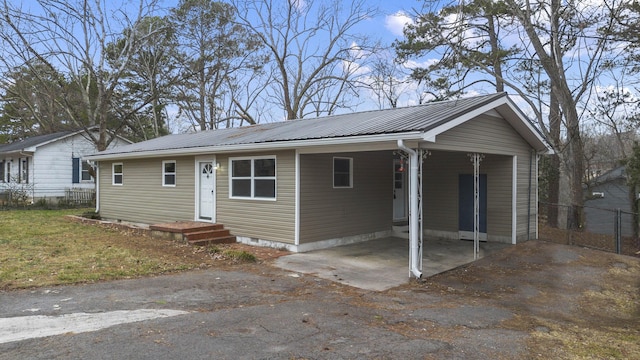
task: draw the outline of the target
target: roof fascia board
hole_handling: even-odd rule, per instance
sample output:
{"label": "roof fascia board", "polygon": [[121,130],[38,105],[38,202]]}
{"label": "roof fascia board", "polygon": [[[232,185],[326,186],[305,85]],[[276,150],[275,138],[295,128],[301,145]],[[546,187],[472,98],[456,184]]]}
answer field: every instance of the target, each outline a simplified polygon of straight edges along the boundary
{"label": "roof fascia board", "polygon": [[35,148],[49,144],[55,142],[74,136],[84,131],[85,130],[78,130],[68,134],[43,142],[36,144],[33,147],[35,152]]}
{"label": "roof fascia board", "polygon": [[548,146],[546,141],[540,133],[534,126],[529,120],[528,122],[526,115],[522,112],[520,108],[516,106],[514,102],[509,98],[507,97],[506,105],[509,106],[510,110],[519,118],[522,124],[524,124],[531,133],[536,139],[540,143],[541,147],[553,153],[553,150]]}
{"label": "roof fascia board", "polygon": [[[97,131],[99,130],[97,126],[92,126],[94,127],[90,127],[87,129],[81,129],[65,135],[51,140],[34,145],[33,150],[34,152],[36,147],[44,146],[45,145],[58,141],[81,134],[87,131]],[[128,143],[128,144],[132,144],[134,142],[130,140],[123,137],[119,135],[115,135],[115,137],[116,137]],[[108,130],[107,131],[108,133],[112,134],[114,133]],[[86,139],[89,140],[91,139]]]}
{"label": "roof fascia board", "polygon": [[93,161],[116,159],[161,157],[166,155],[179,156],[197,155],[204,153],[227,153],[253,151],[259,151],[279,149],[287,149],[311,147],[328,146],[354,144],[361,144],[390,141],[397,141],[397,139],[414,140],[418,140],[422,138],[422,132],[418,131],[411,132],[344,137],[336,138],[328,138],[304,140],[283,141],[219,146],[210,146],[193,148],[173,149],[120,153],[106,154],[102,155],[98,153],[84,157],[85,159]]}
{"label": "roof fascia board", "polygon": [[34,156],[33,155],[35,151],[35,147],[29,147],[29,148],[13,150],[13,151],[4,152],[0,152],[0,156],[1,155],[5,157],[10,156],[23,156],[25,155],[30,156]]}
{"label": "roof fascia board", "polygon": [[[397,140],[395,141],[384,141],[362,144],[347,144],[327,146],[309,146],[298,149],[300,154],[316,154],[339,153],[349,153],[375,151],[397,150]],[[417,149],[420,139],[403,139],[407,146]]]}

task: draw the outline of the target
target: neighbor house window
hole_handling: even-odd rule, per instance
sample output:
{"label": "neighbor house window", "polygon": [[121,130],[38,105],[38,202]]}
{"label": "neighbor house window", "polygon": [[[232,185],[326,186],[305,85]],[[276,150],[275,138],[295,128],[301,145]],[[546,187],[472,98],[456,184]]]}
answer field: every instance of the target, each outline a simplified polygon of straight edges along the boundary
{"label": "neighbor house window", "polygon": [[230,197],[235,198],[268,199],[276,199],[276,158],[272,156],[264,157],[238,158],[230,158],[229,162],[230,172]]}
{"label": "neighbor house window", "polygon": [[113,163],[112,166],[112,184],[115,185],[123,185],[123,164],[121,163]]}
{"label": "neighbor house window", "polygon": [[162,163],[163,175],[163,186],[172,186],[172,187],[176,185],[176,161],[163,161]]}
{"label": "neighbor house window", "polygon": [[5,182],[5,160],[1,160],[3,161],[0,161],[0,182]]}
{"label": "neighbor house window", "polygon": [[353,178],[352,174],[353,164],[353,158],[347,158],[333,157],[333,188],[351,188],[353,185]]}
{"label": "neighbor house window", "polygon": [[91,170],[92,166],[89,162],[85,160],[82,162],[80,158],[74,157],[72,159],[72,183],[80,183],[81,181],[86,182],[92,180],[91,175]]}
{"label": "neighbor house window", "polygon": [[88,161],[84,160],[83,162],[82,160],[81,173],[81,180],[84,181],[90,181],[92,180],[91,175],[91,171],[92,167],[90,163]]}
{"label": "neighbor house window", "polygon": [[28,158],[23,158],[19,160],[19,168],[20,166],[19,173],[19,182],[25,183],[29,183],[29,175],[28,177],[29,171],[28,162]]}

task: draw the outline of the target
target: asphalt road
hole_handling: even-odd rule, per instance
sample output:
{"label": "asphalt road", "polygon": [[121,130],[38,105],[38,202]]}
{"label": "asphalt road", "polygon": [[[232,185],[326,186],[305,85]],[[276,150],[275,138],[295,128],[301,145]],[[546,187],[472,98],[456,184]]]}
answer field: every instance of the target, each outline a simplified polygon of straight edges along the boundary
{"label": "asphalt road", "polygon": [[[409,284],[382,292],[361,290],[307,275],[291,273],[266,264],[240,265],[230,271],[197,271],[156,277],[71,286],[0,292],[0,359],[345,359],[509,359],[534,357],[528,343],[533,332],[549,331],[543,327],[513,326],[513,320],[533,311],[554,317],[561,312],[572,313],[577,310],[567,305],[556,307],[572,292],[565,287],[558,287],[558,298],[545,296],[549,303],[526,303],[546,287],[549,275],[561,266],[576,272],[564,274],[572,279],[571,289],[579,293],[581,288],[599,280],[608,269],[595,266],[567,266],[581,258],[582,249],[531,242],[518,250],[513,248],[422,282]],[[540,260],[549,264],[513,272],[507,280],[502,273],[493,283],[487,271],[498,264],[507,270],[529,261],[531,253],[540,253]],[[498,289],[507,282],[517,290],[506,293]],[[467,277],[478,272],[486,275],[479,278]],[[528,259],[515,259],[520,252]],[[539,283],[531,279],[547,279]]]}

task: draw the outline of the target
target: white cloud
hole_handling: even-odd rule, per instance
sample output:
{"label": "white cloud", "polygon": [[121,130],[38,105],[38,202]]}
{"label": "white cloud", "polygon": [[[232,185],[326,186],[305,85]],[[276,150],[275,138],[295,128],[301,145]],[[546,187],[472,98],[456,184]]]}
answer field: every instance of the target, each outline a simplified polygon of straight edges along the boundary
{"label": "white cloud", "polygon": [[404,67],[412,70],[418,68],[426,68],[438,62],[440,60],[438,59],[432,58],[434,59],[426,59],[422,61],[406,60],[403,64]]}
{"label": "white cloud", "polygon": [[409,24],[413,24],[413,19],[404,12],[403,11],[399,11],[392,15],[387,15],[385,18],[385,26],[393,35],[398,36],[402,36],[405,25]]}
{"label": "white cloud", "polygon": [[305,0],[289,0],[289,2],[293,8],[297,10],[301,14],[306,12],[307,10],[307,4]]}

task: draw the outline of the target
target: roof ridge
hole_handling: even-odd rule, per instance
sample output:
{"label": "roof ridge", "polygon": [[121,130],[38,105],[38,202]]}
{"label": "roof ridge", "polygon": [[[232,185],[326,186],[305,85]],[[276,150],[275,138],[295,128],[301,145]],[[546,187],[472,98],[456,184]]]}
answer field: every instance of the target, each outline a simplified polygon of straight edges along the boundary
{"label": "roof ridge", "polygon": [[285,120],[281,122],[307,120],[324,119],[342,116],[347,115],[354,115],[370,113],[377,113],[398,110],[403,110],[421,107],[446,104],[451,102],[455,102],[463,100],[471,100],[484,97],[500,97],[508,95],[506,92],[500,92],[488,94],[471,96],[452,99],[442,100],[407,106],[395,107],[396,108],[375,109],[365,110],[342,114],[334,114],[311,118],[308,118]]}

